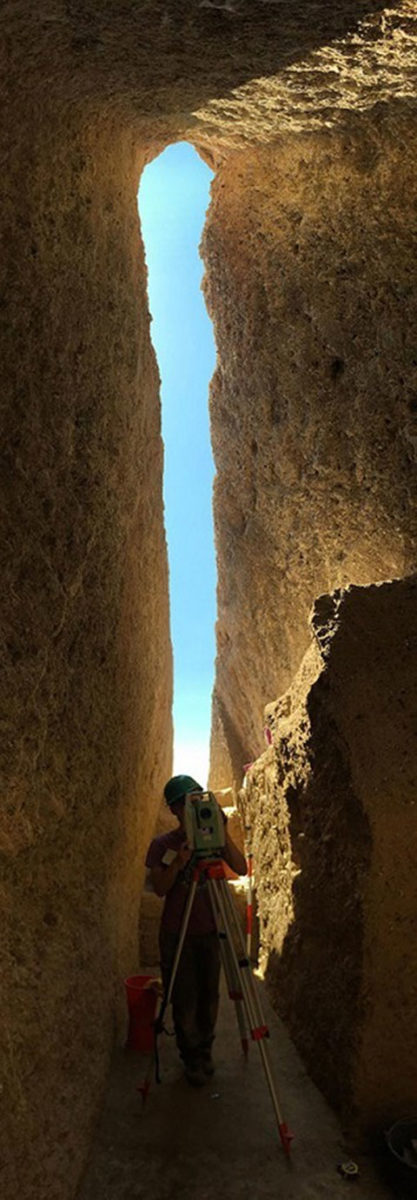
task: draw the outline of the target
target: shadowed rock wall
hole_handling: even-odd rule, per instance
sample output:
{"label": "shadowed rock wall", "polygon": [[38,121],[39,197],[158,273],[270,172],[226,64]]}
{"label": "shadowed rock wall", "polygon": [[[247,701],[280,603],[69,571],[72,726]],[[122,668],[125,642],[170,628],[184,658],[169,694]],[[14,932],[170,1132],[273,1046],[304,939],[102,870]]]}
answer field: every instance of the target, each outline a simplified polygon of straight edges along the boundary
{"label": "shadowed rock wall", "polygon": [[379,1127],[414,1110],[417,1099],[415,1072],[416,1040],[414,1015],[417,974],[414,931],[417,899],[416,784],[417,772],[417,647],[415,625],[417,586],[415,577],[374,587],[349,589],[318,599],[311,618],[315,638],[289,691],[266,710],[274,742],[249,772],[241,800],[252,825],[263,961],[275,1002],[286,1020],[313,1076],[332,1102],[366,1127]]}
{"label": "shadowed rock wall", "polygon": [[[85,1155],[91,1123],[99,1103],[117,1012],[114,997],[123,975],[135,962],[143,848],[150,832],[160,786],[169,769],[171,676],[165,548],[162,529],[161,460],[156,368],[150,347],[143,260],[138,237],[136,194],[140,166],[168,141],[188,136],[214,165],[246,149],[292,138],[314,135],[313,151],[319,158],[316,191],[322,189],[329,130],[342,129],[353,110],[359,122],[376,104],[412,106],[416,16],[412,0],[386,8],[384,0],[306,0],[301,4],[241,0],[224,10],[183,0],[82,0],[10,0],[3,9],[0,51],[3,246],[0,333],[2,338],[3,556],[3,786],[1,902],[5,962],[0,1005],[4,1035],[1,1070],[4,1140],[2,1194],[8,1199],[63,1200],[73,1192]],[[226,763],[237,760],[250,734],[223,689],[220,709]],[[247,335],[252,321],[253,266],[262,242],[254,187],[253,192],[255,244],[247,285]],[[270,557],[265,556],[265,592],[256,584],[257,598],[270,604]],[[260,689],[251,707],[250,730],[255,729]],[[230,687],[245,689],[245,681],[230,672]],[[254,349],[261,359],[264,319]],[[269,182],[270,205],[277,205],[277,191]],[[254,659],[256,677],[265,654]],[[256,302],[264,313],[261,287]]]}
{"label": "shadowed rock wall", "polygon": [[263,750],[263,706],[287,686],[307,646],[307,614],[317,593],[350,582],[365,583],[409,572],[416,564],[417,358],[414,332],[417,318],[417,286],[414,252],[416,232],[410,199],[416,189],[414,127],[400,108],[351,122],[344,132],[286,140],[273,148],[234,156],[217,174],[204,242],[207,275],[205,289],[216,332],[218,363],[211,390],[211,425],[216,466],[215,515],[218,564],[218,652],[213,714],[211,784],[216,787],[241,780],[242,765]]}
{"label": "shadowed rock wall", "polygon": [[167,573],[161,497],[162,449],[159,426],[158,375],[149,337],[143,259],[136,208],[138,152],[128,134],[71,116],[63,129],[39,125],[9,192],[6,245],[10,275],[2,310],[13,330],[3,361],[2,484],[6,559],[3,573],[4,680],[1,759],[4,805],[1,817],[2,978],[1,1013],[4,1036],[1,1068],[3,1196],[62,1197],[73,1193],[101,1093],[116,1020],[124,1014],[123,977],[137,966],[137,919],[144,855],[171,756],[171,655],[168,631]]}

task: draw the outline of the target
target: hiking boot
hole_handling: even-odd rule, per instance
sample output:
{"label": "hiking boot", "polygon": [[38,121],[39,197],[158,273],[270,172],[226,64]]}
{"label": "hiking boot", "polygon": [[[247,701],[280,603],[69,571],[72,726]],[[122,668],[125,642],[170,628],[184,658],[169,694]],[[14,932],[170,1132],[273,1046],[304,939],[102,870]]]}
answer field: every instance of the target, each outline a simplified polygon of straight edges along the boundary
{"label": "hiking boot", "polygon": [[206,1076],[212,1076],[215,1069],[213,1061],[211,1055],[211,1051],[206,1051],[202,1054],[201,1061],[201,1066],[203,1071]]}
{"label": "hiking boot", "polygon": [[185,1065],[185,1077],[190,1084],[195,1087],[200,1087],[204,1085],[207,1077],[202,1064],[198,1062],[194,1062]]}

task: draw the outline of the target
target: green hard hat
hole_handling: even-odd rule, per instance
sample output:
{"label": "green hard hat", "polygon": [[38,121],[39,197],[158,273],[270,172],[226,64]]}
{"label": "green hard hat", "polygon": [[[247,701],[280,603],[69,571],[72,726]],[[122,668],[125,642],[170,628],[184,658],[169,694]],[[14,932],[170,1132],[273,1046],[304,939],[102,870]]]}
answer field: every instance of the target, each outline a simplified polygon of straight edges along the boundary
{"label": "green hard hat", "polygon": [[200,784],[196,782],[193,778],[187,775],[178,775],[170,779],[165,786],[164,791],[164,796],[167,804],[170,806],[184,797],[187,793],[195,791],[204,791]]}

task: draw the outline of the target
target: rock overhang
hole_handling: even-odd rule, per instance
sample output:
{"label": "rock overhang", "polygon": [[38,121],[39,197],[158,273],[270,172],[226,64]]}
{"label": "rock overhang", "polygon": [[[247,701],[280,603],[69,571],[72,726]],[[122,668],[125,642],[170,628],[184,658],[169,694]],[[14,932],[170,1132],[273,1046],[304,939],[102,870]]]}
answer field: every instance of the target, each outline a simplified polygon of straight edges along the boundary
{"label": "rock overhang", "polygon": [[92,121],[113,118],[136,129],[150,148],[180,137],[188,138],[217,161],[232,150],[255,144],[265,145],[282,135],[327,129],[348,122],[352,115],[370,111],[377,105],[414,106],[417,33],[417,15],[412,0],[387,5],[379,0],[346,0],[335,5],[332,0],[306,0],[302,3],[250,0],[213,4],[206,0],[134,3],[81,3],[71,0],[38,6],[35,12],[25,0],[18,0],[3,17],[6,49],[4,79],[19,90],[19,104],[41,120],[40,104],[33,105],[35,95],[46,104],[49,121],[69,104],[85,107]]}

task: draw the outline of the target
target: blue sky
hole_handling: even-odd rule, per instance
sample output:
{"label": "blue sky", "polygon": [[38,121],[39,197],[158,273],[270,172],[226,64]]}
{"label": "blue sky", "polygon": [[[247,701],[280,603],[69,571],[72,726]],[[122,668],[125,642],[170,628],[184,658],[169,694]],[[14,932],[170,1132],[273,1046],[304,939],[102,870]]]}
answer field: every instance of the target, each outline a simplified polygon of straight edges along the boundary
{"label": "blue sky", "polygon": [[181,143],[169,147],[144,170],[139,192],[139,209],[148,270],[148,290],[152,322],[151,331],[162,382],[162,432],[165,448],[164,497],[170,573],[171,630],[174,654],[174,772],[191,773],[205,786],[207,779],[214,655],[215,592],[216,581],[212,519],[212,487],[214,471],[209,439],[208,386],[216,362],[213,335],[200,288],[203,266],[197,250],[209,201],[209,187],[213,174],[189,144]]}

